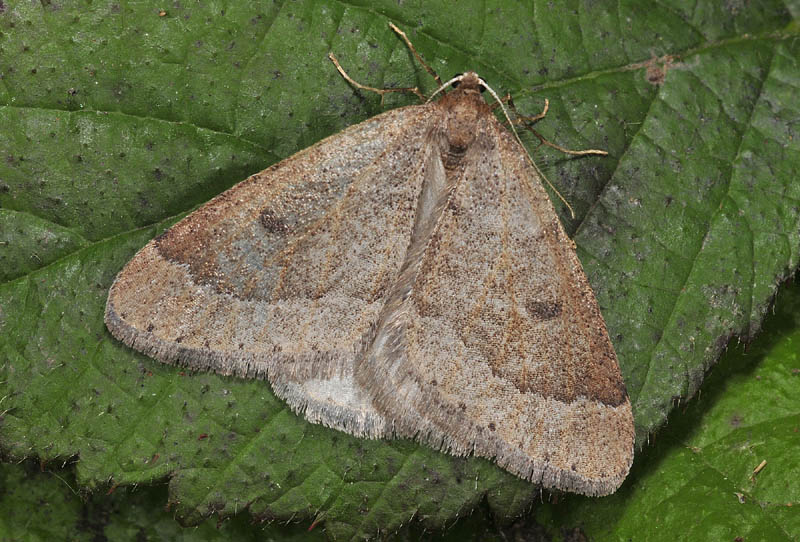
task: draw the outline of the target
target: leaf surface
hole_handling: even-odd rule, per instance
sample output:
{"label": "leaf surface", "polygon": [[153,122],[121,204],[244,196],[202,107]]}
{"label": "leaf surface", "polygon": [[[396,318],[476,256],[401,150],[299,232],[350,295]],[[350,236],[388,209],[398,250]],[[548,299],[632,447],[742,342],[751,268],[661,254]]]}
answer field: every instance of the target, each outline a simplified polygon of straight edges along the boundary
{"label": "leaf surface", "polygon": [[798,5],[772,2],[734,6],[711,1],[689,6],[621,2],[611,10],[598,3],[505,5],[493,9],[473,1],[435,9],[432,4],[293,2],[278,4],[174,4],[168,8],[143,3],[72,7],[68,4],[0,3],[0,351],[0,447],[9,458],[77,459],[77,483],[90,490],[169,479],[171,503],[182,522],[194,525],[210,514],[231,515],[247,507],[255,517],[321,521],[329,535],[343,540],[391,532],[413,520],[438,530],[486,500],[499,521],[516,517],[530,505],[538,490],[484,460],[454,458],[406,441],[364,441],[305,422],[274,397],[266,383],[182,372],[139,355],[110,338],[101,319],[112,278],[136,250],[188,211],[253,173],[339,130],[390,107],[415,103],[412,96],[390,95],[382,105],[378,96],[352,89],[330,65],[326,54],[333,50],[353,78],[371,86],[419,86],[430,94],[435,85],[387,24],[391,20],[405,30],[422,56],[444,77],[474,69],[500,93],[511,92],[518,111],[536,115],[548,97],[551,111],[536,127],[551,140],[570,148],[605,148],[611,157],[575,159],[536,146],[532,135],[522,134],[547,176],[577,211],[574,221],[554,196],[601,304],[633,402],[639,446],[645,446],[676,405],[693,394],[732,336],[754,337],[779,283],[797,267],[800,224],[800,139],[797,134],[800,43],[796,41]]}

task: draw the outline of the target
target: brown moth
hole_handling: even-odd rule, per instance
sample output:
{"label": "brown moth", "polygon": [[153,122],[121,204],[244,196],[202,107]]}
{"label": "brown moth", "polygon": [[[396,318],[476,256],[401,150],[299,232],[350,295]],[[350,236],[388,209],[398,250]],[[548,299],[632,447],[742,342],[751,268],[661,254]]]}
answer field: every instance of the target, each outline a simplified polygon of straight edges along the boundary
{"label": "brown moth", "polygon": [[542,486],[590,495],[614,493],[627,475],[633,458],[634,433],[631,407],[602,316],[578,258],[541,183],[541,176],[514,133],[502,126],[480,94],[485,84],[473,71],[453,79],[459,86],[434,102],[392,110],[344,130],[251,177],[210,201],[140,250],[118,275],[109,293],[104,321],[113,335],[127,345],[161,361],[239,377],[268,379],[276,394],[307,419],[363,438],[409,437],[452,454],[486,456],[513,473]]}

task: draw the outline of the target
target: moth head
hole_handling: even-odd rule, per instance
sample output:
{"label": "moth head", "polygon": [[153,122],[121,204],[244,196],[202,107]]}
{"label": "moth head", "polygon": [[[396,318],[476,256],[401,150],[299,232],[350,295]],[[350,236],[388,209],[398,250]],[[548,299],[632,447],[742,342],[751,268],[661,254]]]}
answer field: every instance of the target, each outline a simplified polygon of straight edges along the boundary
{"label": "moth head", "polygon": [[455,76],[443,84],[428,98],[427,102],[431,102],[437,95],[449,86],[457,90],[459,93],[479,95],[487,90],[496,101],[501,101],[495,92],[476,72],[470,71]]}
{"label": "moth head", "polygon": [[450,81],[451,88],[460,88],[463,90],[477,90],[481,93],[485,92],[487,88],[487,84],[480,78],[476,72],[470,71],[460,74],[456,74]]}

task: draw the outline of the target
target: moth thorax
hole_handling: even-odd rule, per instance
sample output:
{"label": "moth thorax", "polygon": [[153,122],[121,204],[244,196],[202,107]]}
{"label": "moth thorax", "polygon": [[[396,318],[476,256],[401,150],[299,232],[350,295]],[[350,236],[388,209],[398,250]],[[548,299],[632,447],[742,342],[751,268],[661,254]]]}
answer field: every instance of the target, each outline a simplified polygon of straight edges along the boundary
{"label": "moth thorax", "polygon": [[457,99],[449,103],[444,133],[446,144],[445,153],[453,160],[458,161],[466,152],[476,139],[480,119],[485,113],[486,104],[479,95],[462,94],[459,89],[451,95],[460,94]]}

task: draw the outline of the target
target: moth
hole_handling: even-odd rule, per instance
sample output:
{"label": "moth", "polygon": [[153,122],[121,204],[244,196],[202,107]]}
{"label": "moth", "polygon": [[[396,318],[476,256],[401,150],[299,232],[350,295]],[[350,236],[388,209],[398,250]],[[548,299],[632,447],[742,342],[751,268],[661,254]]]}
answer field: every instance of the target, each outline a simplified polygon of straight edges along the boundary
{"label": "moth", "polygon": [[498,120],[480,92],[488,86],[472,71],[452,79],[457,86],[434,101],[391,110],[342,131],[249,178],[210,201],[141,249],[118,275],[109,292],[104,321],[114,337],[133,348],[163,362],[230,375],[268,380],[276,394],[309,420],[364,438],[407,437],[452,454],[484,456],[515,474],[545,487],[591,495],[614,493],[628,473],[633,458],[634,434],[631,408],[615,354],[594,295],[574,250],[541,183],[542,177],[516,135]]}

